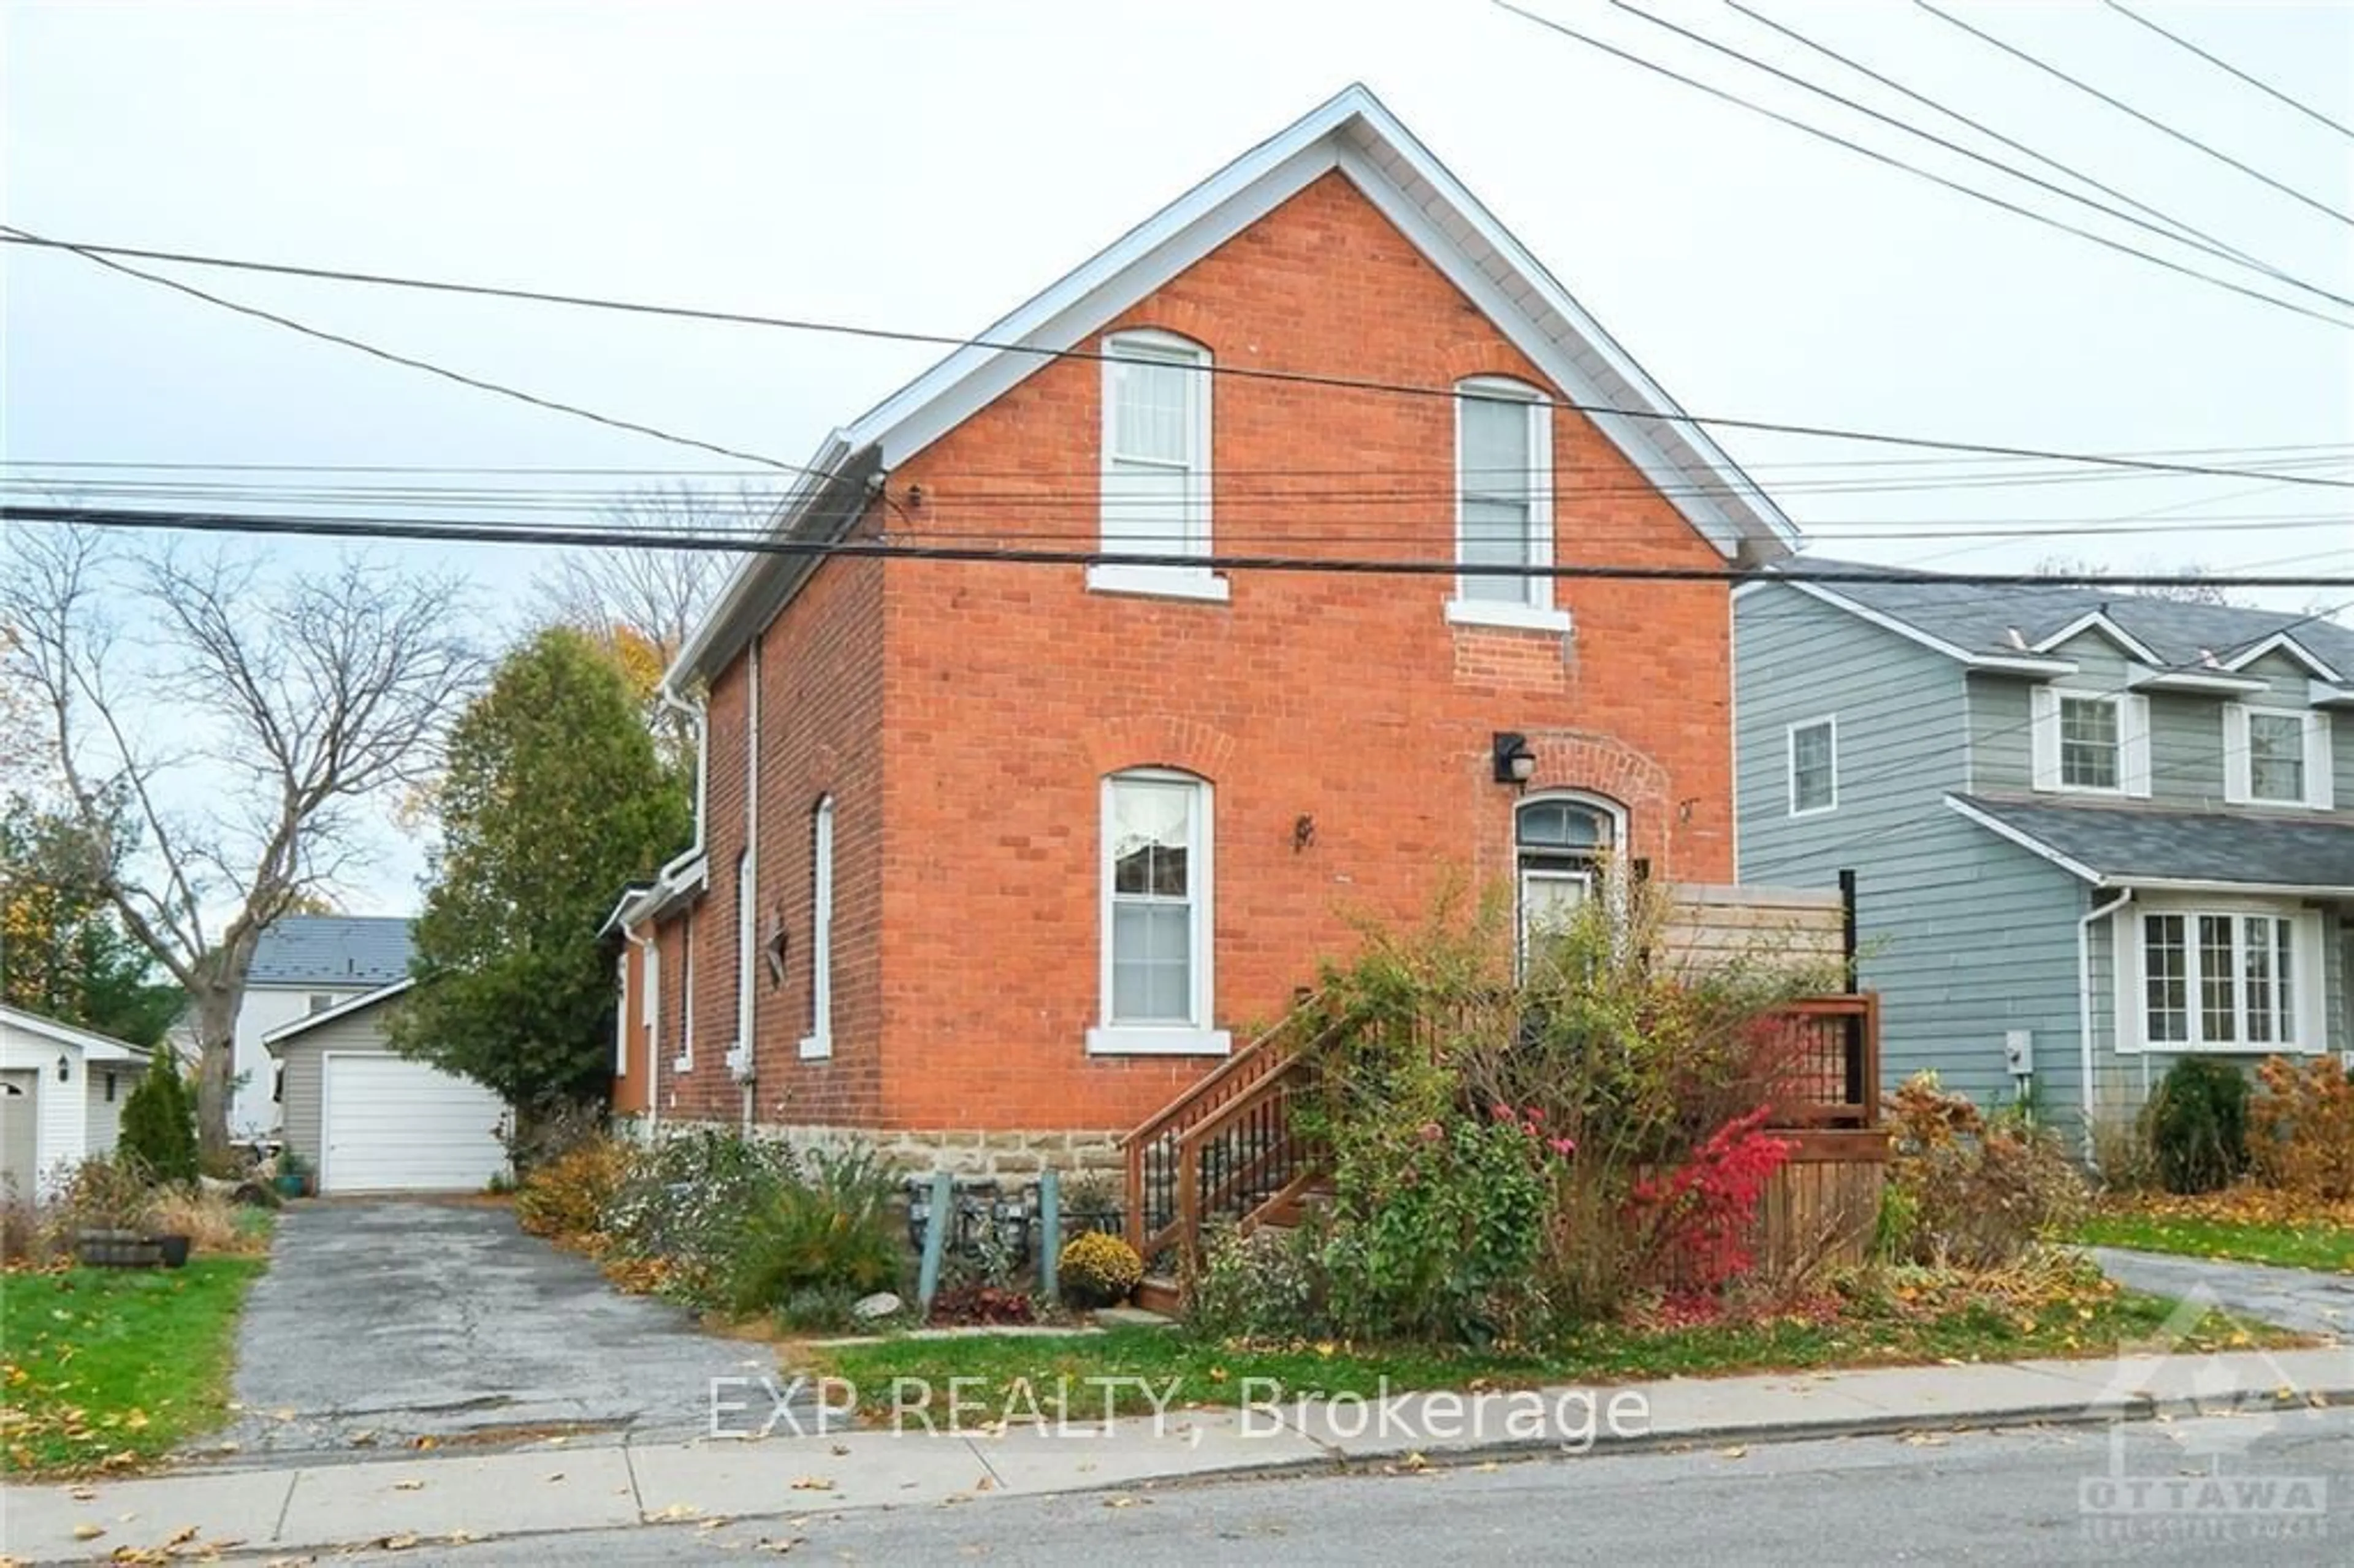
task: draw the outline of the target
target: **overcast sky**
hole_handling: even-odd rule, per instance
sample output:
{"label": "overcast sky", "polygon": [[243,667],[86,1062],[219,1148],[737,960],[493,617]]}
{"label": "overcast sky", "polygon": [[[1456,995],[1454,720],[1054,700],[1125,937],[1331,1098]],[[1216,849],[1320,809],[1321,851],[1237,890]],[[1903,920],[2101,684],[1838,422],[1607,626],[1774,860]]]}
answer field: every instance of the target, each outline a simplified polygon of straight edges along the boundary
{"label": "overcast sky", "polygon": [[[2084,450],[2340,444],[2354,472],[2354,333],[2252,302],[2005,214],[1693,92],[1475,0],[1333,4],[655,5],[6,5],[1,86],[7,222],[54,236],[951,332],[972,332],[1349,80],[1368,83],[1691,412]],[[11,478],[69,461],[712,468],[716,459],[464,389],[103,272],[79,258],[7,249],[0,414]],[[184,270],[211,290],[478,376],[790,462],[929,360],[924,349]],[[1806,464],[1910,454],[1729,432],[1720,437],[1829,553],[1890,562],[2013,567],[2061,552],[2114,565],[2354,572],[2354,524],[2325,522],[2341,492],[2174,478],[1837,496],[1805,489]],[[1753,0],[1756,8],[2313,284],[2354,296],[2354,228],[2198,154],[1896,0],[1841,6]],[[2339,210],[2354,210],[2354,144],[2100,5],[1950,4],[1949,8]],[[2129,4],[2337,120],[2354,125],[2354,11],[2344,5]],[[1755,76],[1596,0],[1531,0],[1532,6],[1635,51],[2057,214],[2062,205]],[[1926,122],[1908,106],[1714,2],[1658,8],[1755,54]],[[2201,531],[1987,543],[1956,529],[2149,515]],[[505,613],[531,567],[515,551],[458,555],[482,580],[486,613]],[[355,908],[412,906],[415,852],[398,848],[353,895]],[[575,490],[628,481],[440,475],[421,482]],[[2168,246],[2183,262],[2262,284],[2245,270]],[[2157,241],[2078,209],[2074,216],[2137,246]]]}

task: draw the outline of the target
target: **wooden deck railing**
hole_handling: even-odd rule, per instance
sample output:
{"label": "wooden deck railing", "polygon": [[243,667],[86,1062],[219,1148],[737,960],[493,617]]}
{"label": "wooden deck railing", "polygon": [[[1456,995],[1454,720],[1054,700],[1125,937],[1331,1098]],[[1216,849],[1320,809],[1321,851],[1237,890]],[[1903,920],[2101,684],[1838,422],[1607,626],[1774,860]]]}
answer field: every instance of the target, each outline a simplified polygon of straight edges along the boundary
{"label": "wooden deck railing", "polygon": [[[1198,1260],[1204,1228],[1219,1219],[1246,1224],[1283,1213],[1326,1178],[1321,1152],[1299,1133],[1292,1114],[1310,1086],[1310,1055],[1327,1023],[1312,997],[1271,1029],[1239,1050],[1122,1140],[1127,1181],[1126,1237],[1152,1268]],[[1786,1005],[1778,1022],[1788,1032],[1783,1056],[1785,1096],[1772,1124],[1797,1136],[1801,1161],[1884,1158],[1884,1140],[1878,1136],[1880,1055],[1878,997],[1864,993],[1806,998]]]}

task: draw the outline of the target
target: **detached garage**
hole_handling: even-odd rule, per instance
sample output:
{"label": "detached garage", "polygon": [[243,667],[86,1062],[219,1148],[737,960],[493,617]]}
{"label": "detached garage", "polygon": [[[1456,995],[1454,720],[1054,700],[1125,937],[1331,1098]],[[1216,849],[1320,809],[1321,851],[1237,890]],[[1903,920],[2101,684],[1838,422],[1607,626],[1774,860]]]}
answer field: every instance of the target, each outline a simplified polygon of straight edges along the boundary
{"label": "detached garage", "polygon": [[477,1192],[508,1168],[503,1139],[508,1109],[494,1093],[470,1080],[393,1054],[386,1033],[391,1005],[412,983],[403,979],[267,1033],[263,1042],[280,1065],[282,1129],[286,1143],[314,1171],[319,1192]]}
{"label": "detached garage", "polygon": [[148,1065],[147,1050],[12,1007],[0,1006],[0,1186],[17,1195],[29,1197],[88,1157],[111,1153],[115,1149],[122,1107]]}

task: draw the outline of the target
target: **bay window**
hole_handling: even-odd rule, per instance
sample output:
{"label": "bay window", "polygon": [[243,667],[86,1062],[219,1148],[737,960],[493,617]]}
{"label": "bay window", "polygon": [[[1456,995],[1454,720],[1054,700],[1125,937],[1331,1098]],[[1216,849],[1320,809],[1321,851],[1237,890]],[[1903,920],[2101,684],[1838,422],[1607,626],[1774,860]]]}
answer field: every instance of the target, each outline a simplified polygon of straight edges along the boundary
{"label": "bay window", "polygon": [[2186,910],[2147,912],[2141,916],[2142,1015],[2144,1043],[2152,1049],[2294,1050],[2309,1046],[2298,1011],[2302,987],[2307,983],[2297,957],[2297,922],[2285,916]]}

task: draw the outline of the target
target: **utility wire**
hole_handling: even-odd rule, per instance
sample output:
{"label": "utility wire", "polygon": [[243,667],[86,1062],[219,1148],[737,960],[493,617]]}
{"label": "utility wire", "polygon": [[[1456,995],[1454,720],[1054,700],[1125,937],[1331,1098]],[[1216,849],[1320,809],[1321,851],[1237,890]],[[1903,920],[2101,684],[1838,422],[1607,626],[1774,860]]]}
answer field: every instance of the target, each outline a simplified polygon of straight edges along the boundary
{"label": "utility wire", "polygon": [[1700,91],[1879,163],[1918,176],[1954,192],[2164,269],[2344,330],[2354,330],[2354,323],[2254,290],[2175,261],[1972,186],[1766,106],[1578,30],[1508,0],[1491,0],[1494,5],[1564,36]]}
{"label": "utility wire", "polygon": [[[1925,107],[2184,233],[2202,239],[2245,263],[2279,279],[2308,289],[2312,287],[2209,232],[2144,202],[2073,165],[2066,164],[1963,112],[1935,100],[1738,0],[1725,0],[1730,8],[1775,32]],[[2332,300],[2341,297],[2315,289]]]}
{"label": "utility wire", "polygon": [[[2188,228],[2168,218],[2167,228],[2094,199],[1821,85],[1694,29],[1643,9],[1625,0],[1606,0],[1614,7],[1642,21],[1831,102],[2051,194],[2168,240],[2255,270],[2337,304],[2354,306],[2354,299],[2305,281],[2201,234],[2193,238],[2178,231]],[[1831,52],[1800,37],[1799,41],[1828,54]]]}
{"label": "utility wire", "polygon": [[[694,532],[630,529],[562,528],[409,517],[277,516],[214,511],[143,511],[115,508],[0,503],[0,521],[125,529],[149,528],[193,532],[565,546],[570,547],[658,548],[822,558],[868,558],[1052,566],[1105,565],[1347,576],[1446,576],[1628,582],[1741,583],[1790,580],[1789,575],[1758,568],[1594,565],[1476,563],[1433,557],[1320,556],[1002,547],[990,545],[900,545],[869,539],[726,538]],[[1836,567],[1808,572],[1803,580],[1821,584],[1919,584],[1925,581],[1990,588],[2207,588],[2249,589],[2354,588],[2354,576],[2291,576],[2131,574],[2080,578],[2020,572],[1925,576],[1887,568]]]}
{"label": "utility wire", "polygon": [[[1042,359],[1102,363],[1119,358],[1110,353],[825,321],[290,264],[263,262],[211,255],[48,238],[0,224],[0,242],[65,250],[92,258],[119,257],[337,281],[887,341],[1020,354]],[[1586,414],[1707,429],[1736,429],[1952,452],[2218,477],[2267,479],[2271,473],[2245,469],[1899,434],[1809,424],[1630,408],[1541,395],[1530,403]],[[1459,401],[1458,388],[1313,372],[1214,363],[1183,366],[1201,375],[1349,391]],[[2296,481],[2333,488],[2354,488],[2354,480],[2313,479]],[[780,467],[798,467],[720,449],[724,454]],[[2316,315],[2288,302],[2274,301],[2285,308]],[[1545,18],[1519,13],[1564,32]],[[1998,206],[2011,205],[1972,191]],[[1731,96],[1696,83],[1716,96]]]}
{"label": "utility wire", "polygon": [[2297,99],[2224,60],[2189,39],[2133,11],[2117,0],[2104,0],[2109,7],[2124,16],[2310,119],[2353,140],[2354,129],[2316,110]]}
{"label": "utility wire", "polygon": [[2094,98],[2177,142],[2192,148],[2339,222],[2354,226],[2353,217],[2157,118],[1978,26],[1943,10],[1927,0],[1913,0],[1919,8],[2000,51]]}

